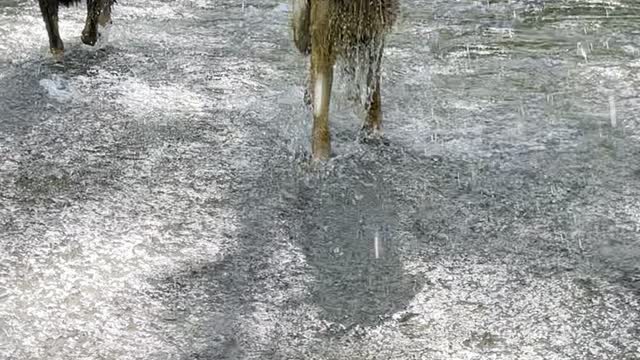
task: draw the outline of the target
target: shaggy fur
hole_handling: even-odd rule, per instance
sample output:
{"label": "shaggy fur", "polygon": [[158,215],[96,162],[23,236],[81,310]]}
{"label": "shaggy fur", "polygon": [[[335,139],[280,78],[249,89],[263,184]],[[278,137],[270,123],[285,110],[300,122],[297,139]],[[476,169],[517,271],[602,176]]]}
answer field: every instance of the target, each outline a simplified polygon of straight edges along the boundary
{"label": "shaggy fur", "polygon": [[[364,129],[368,135],[380,136],[382,119],[380,91],[380,66],[384,45],[385,34],[390,30],[396,20],[399,8],[399,0],[293,0],[293,13],[292,26],[294,43],[301,53],[311,55],[311,93],[314,118],[312,140],[313,159],[320,160],[329,158],[331,150],[328,115],[333,77],[333,68],[338,55],[365,62],[354,66],[366,66],[369,70],[367,85],[372,91],[365,106],[368,114]],[[366,56],[351,56],[356,52],[364,53]]]}
{"label": "shaggy fur", "polygon": [[[48,34],[50,46],[50,50],[56,60],[61,62],[63,60],[64,46],[59,34],[58,23],[58,10],[60,4],[67,7],[78,4],[82,1],[78,0],[38,0]],[[97,41],[99,35],[97,25],[104,26],[111,22],[111,8],[116,0],[87,0],[87,15],[84,30],[83,28],[81,39],[83,43],[93,46]]]}

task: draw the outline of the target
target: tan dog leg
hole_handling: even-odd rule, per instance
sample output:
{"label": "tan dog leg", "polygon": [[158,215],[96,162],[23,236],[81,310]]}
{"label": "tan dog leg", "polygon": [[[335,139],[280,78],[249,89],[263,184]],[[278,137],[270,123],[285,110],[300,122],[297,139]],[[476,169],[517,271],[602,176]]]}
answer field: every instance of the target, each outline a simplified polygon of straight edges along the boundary
{"label": "tan dog leg", "polygon": [[305,55],[309,54],[311,48],[310,31],[310,9],[309,0],[292,0],[292,11],[293,13],[291,26],[292,26],[294,42],[298,50]]}
{"label": "tan dog leg", "polygon": [[329,158],[331,150],[329,123],[329,111],[333,73],[333,67],[322,64],[324,59],[319,59],[312,55],[312,76],[313,120],[312,151],[314,160],[324,160]]}
{"label": "tan dog leg", "polygon": [[312,3],[311,16],[311,33],[312,37],[311,60],[311,81],[313,116],[312,147],[312,156],[314,160],[325,160],[329,158],[331,153],[329,122],[329,112],[331,92],[333,77],[334,56],[329,36],[329,14],[330,6],[328,1],[321,0]]}
{"label": "tan dog leg", "polygon": [[367,118],[364,127],[367,135],[376,137],[381,135],[382,112],[381,105],[380,73],[382,56],[382,44],[379,49],[374,50],[374,54],[370,57],[371,61],[369,65],[370,67],[368,75],[368,86],[372,91],[372,96],[368,105]]}

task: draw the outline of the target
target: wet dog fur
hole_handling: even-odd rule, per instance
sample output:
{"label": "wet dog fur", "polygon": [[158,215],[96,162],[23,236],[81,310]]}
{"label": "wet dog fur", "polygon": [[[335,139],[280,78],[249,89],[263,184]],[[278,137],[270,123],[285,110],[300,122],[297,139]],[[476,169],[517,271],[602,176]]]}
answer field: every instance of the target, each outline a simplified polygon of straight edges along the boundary
{"label": "wet dog fur", "polygon": [[[312,148],[312,158],[317,161],[329,158],[331,151],[329,123],[328,117],[334,66],[338,56],[356,58],[361,63],[354,66],[366,65],[368,69],[367,87],[372,91],[365,105],[367,116],[363,129],[367,136],[380,136],[382,118],[380,88],[380,71],[385,35],[392,27],[397,17],[399,8],[399,0],[292,0],[292,27],[294,44],[301,53],[310,56],[310,88],[313,113]],[[353,57],[352,54],[363,50],[365,55]]]}

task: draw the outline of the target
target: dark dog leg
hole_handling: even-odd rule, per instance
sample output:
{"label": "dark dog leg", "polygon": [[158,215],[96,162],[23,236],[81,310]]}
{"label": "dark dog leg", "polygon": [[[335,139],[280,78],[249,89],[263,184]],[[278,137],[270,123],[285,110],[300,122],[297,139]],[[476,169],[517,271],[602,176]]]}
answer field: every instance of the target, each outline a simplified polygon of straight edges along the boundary
{"label": "dark dog leg", "polygon": [[48,34],[50,46],[50,50],[54,58],[58,62],[62,62],[64,53],[64,44],[60,37],[58,27],[58,0],[39,0],[39,4]]}
{"label": "dark dog leg", "polygon": [[98,34],[97,30],[98,18],[100,14],[100,10],[101,0],[87,0],[87,15],[84,28],[82,32],[81,39],[84,44],[92,46],[97,42],[97,36]]}

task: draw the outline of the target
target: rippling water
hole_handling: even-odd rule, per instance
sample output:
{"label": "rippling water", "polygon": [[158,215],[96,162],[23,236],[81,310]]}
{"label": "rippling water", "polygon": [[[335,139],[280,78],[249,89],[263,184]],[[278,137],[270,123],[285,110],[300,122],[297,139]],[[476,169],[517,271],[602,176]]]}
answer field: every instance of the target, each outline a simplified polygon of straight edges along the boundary
{"label": "rippling water", "polygon": [[0,0],[0,359],[640,359],[640,166],[639,74],[640,62],[640,6],[633,1],[403,1],[403,15],[386,44],[383,80],[384,129],[390,145],[377,146],[358,143],[359,112],[345,99],[350,85],[337,78],[331,113],[336,156],[327,164],[315,168],[306,163],[311,115],[302,103],[307,63],[293,49],[288,28],[288,3],[283,0],[238,0],[122,1],[115,7],[109,41],[95,50],[79,43],[85,9],[61,9],[61,32],[67,51],[64,66],[54,65],[48,55],[46,32],[35,1]]}

